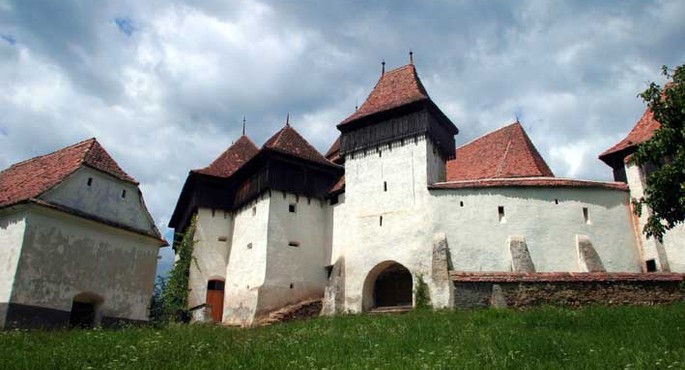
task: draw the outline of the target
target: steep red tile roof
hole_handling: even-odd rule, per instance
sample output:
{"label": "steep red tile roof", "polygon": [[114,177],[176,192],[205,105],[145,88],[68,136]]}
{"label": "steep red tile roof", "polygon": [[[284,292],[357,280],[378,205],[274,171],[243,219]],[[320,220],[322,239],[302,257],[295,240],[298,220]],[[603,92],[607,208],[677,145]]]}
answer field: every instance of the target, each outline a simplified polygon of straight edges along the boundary
{"label": "steep red tile roof", "polygon": [[247,136],[243,135],[208,166],[202,169],[193,170],[193,172],[219,177],[227,178],[237,171],[242,166],[259,152],[259,149]]}
{"label": "steep red tile roof", "polygon": [[503,178],[481,179],[441,182],[429,185],[429,189],[456,189],[479,188],[512,187],[562,187],[601,188],[628,191],[627,184],[620,182],[604,182],[584,180],[567,179],[554,177],[529,177],[527,178]]}
{"label": "steep red tile roof", "polygon": [[331,165],[333,164],[323,156],[296,131],[296,130],[286,123],[286,125],[274,135],[264,144],[263,148],[283,153],[311,161],[323,164]]}
{"label": "steep red tile roof", "polygon": [[109,174],[121,180],[137,185],[137,181],[125,173],[98,142],[94,137],[49,154],[33,158],[13,165],[0,173],[0,207],[4,207],[37,197],[58,184],[71,174],[82,166],[87,166]]}
{"label": "steep red tile roof", "polygon": [[430,99],[420,80],[413,63],[384,73],[379,80],[372,91],[359,109],[350,116],[341,122],[338,127],[361,118],[419,101]]}
{"label": "steep red tile roof", "polygon": [[339,152],[340,154],[340,136],[337,137],[337,138],[329,149],[325,155],[325,156],[329,161],[336,162],[340,157]]}
{"label": "steep red tile roof", "polygon": [[343,192],[345,188],[345,177],[343,174],[333,187],[329,190],[329,194],[333,194],[341,192]]}
{"label": "steep red tile roof", "polygon": [[621,151],[632,148],[637,147],[637,145],[650,139],[653,135],[655,130],[660,127],[660,123],[654,119],[652,110],[648,108],[640,119],[626,137],[615,145],[605,151],[598,157],[606,163],[608,158]]}
{"label": "steep red tile roof", "polygon": [[447,166],[447,181],[502,178],[531,177],[539,176],[544,177],[554,177],[554,175],[525,132],[518,121],[479,138],[457,149],[455,159],[448,161]]}

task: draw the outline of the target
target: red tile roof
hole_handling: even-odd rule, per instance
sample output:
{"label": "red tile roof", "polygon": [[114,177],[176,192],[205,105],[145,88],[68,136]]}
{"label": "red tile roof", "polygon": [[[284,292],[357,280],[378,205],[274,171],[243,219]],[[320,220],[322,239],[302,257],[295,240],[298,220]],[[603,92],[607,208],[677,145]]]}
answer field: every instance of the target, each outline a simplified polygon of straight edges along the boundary
{"label": "red tile roof", "polygon": [[425,89],[420,80],[413,64],[410,64],[384,73],[379,80],[372,91],[359,109],[354,113],[341,122],[338,126],[344,125],[361,118],[419,101],[430,99]]}
{"label": "red tile roof", "polygon": [[258,153],[259,149],[247,136],[243,135],[208,166],[202,169],[193,170],[193,172],[219,177],[227,178],[237,171],[241,167]]}
{"label": "red tile roof", "polygon": [[13,165],[0,173],[0,207],[5,207],[37,197],[58,184],[82,166],[87,166],[106,173],[124,181],[137,185],[137,181],[125,173],[98,142],[94,137],[49,154],[33,158]]}
{"label": "red tile roof", "polygon": [[648,140],[653,136],[655,130],[660,127],[660,123],[654,119],[652,110],[648,108],[640,119],[626,137],[615,145],[608,149],[598,156],[600,159],[608,163],[607,159],[613,155],[624,150],[634,148],[639,144]]}
{"label": "red tile roof", "polygon": [[345,188],[345,177],[343,174],[333,187],[329,190],[329,194],[333,194],[337,193],[344,192]]}
{"label": "red tile roof", "polygon": [[457,149],[455,159],[448,161],[447,166],[447,181],[453,181],[500,178],[531,177],[554,177],[554,175],[525,132],[520,123],[516,122],[479,138]]}
{"label": "red tile roof", "polygon": [[584,180],[567,179],[554,177],[530,177],[528,178],[502,178],[482,179],[441,182],[429,185],[429,189],[456,189],[479,188],[512,187],[571,187],[600,188],[620,190],[628,190],[627,184],[620,182],[604,182]]}
{"label": "red tile roof", "polygon": [[337,137],[337,138],[324,156],[330,161],[335,162],[340,159],[340,136]]}
{"label": "red tile roof", "polygon": [[271,150],[322,164],[334,165],[324,157],[293,128],[287,122],[286,125],[274,135],[264,144],[263,149]]}

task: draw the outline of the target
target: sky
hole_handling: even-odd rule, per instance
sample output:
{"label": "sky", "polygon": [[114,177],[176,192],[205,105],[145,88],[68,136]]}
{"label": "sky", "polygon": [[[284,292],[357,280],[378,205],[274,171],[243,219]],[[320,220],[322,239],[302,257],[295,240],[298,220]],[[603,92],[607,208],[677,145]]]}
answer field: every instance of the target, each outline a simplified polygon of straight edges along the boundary
{"label": "sky", "polygon": [[[625,136],[646,108],[637,95],[652,81],[662,84],[661,65],[672,67],[685,63],[685,1],[656,1],[344,1],[107,0],[0,0],[0,168],[95,136],[126,172],[138,180],[148,207],[163,235],[172,241],[168,222],[189,170],[205,167],[240,136],[243,116],[251,139],[259,146],[284,125],[285,119],[323,154],[339,134],[335,126],[361,105],[379,78],[383,59],[387,70],[407,64],[409,51],[413,49],[415,66],[431,98],[460,129],[457,146],[519,119],[556,176],[596,180],[611,180],[611,170],[596,157]],[[167,270],[174,259],[171,248],[163,249],[159,270]]]}

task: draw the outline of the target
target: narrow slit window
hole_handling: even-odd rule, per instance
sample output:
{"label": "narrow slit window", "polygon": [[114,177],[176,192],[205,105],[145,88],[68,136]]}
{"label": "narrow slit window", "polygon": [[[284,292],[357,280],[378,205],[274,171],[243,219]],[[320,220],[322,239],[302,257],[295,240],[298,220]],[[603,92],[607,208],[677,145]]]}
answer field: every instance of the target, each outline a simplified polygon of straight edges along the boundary
{"label": "narrow slit window", "polygon": [[256,206],[252,207],[252,216],[255,216],[256,214]]}
{"label": "narrow slit window", "polygon": [[213,209],[211,210],[212,218],[216,217],[215,216],[215,209]]}
{"label": "narrow slit window", "polygon": [[383,216],[380,216],[379,221],[379,226],[383,226]]}
{"label": "narrow slit window", "polygon": [[296,241],[291,241],[287,244],[291,247],[299,247],[300,245],[300,243]]}
{"label": "narrow slit window", "polygon": [[464,202],[462,201],[458,202],[460,203],[460,207],[463,207],[464,206]]}
{"label": "narrow slit window", "polygon": [[506,221],[505,215],[505,211],[503,206],[498,206],[498,210],[499,220],[500,223],[505,223]]}
{"label": "narrow slit window", "polygon": [[289,286],[290,289],[293,289],[294,288],[294,284],[292,283],[290,283]]}
{"label": "narrow slit window", "polygon": [[93,181],[92,177],[89,177],[87,180],[87,186],[91,186]]}
{"label": "narrow slit window", "polygon": [[560,204],[559,203],[558,199],[554,199],[555,206],[556,205]]}
{"label": "narrow slit window", "polygon": [[220,236],[216,239],[220,242],[227,242],[228,238],[227,236]]}
{"label": "narrow slit window", "polygon": [[126,197],[126,190],[124,190],[126,189],[122,190],[121,197],[122,199]]}
{"label": "narrow slit window", "polygon": [[387,192],[387,183],[385,180],[383,183],[383,188],[384,192]]}
{"label": "narrow slit window", "polygon": [[289,203],[289,212],[292,213],[296,213],[296,204],[291,203],[290,205]]}
{"label": "narrow slit window", "polygon": [[587,207],[583,207],[582,209],[584,221],[586,224],[590,224],[589,213],[588,209]]}

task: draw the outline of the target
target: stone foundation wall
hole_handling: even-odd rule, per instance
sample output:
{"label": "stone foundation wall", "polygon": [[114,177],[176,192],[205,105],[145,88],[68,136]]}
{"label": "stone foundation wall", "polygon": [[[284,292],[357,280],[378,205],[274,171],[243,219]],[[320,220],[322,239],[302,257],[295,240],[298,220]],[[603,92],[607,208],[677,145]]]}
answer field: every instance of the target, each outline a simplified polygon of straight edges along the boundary
{"label": "stone foundation wall", "polygon": [[631,304],[636,305],[649,305],[673,303],[684,299],[683,276],[679,274],[657,273],[652,274],[640,273],[536,273],[528,274],[506,273],[458,273],[452,272],[451,276],[454,283],[456,308],[515,307],[524,307],[542,305],[565,306],[575,307],[594,304],[613,305]]}

